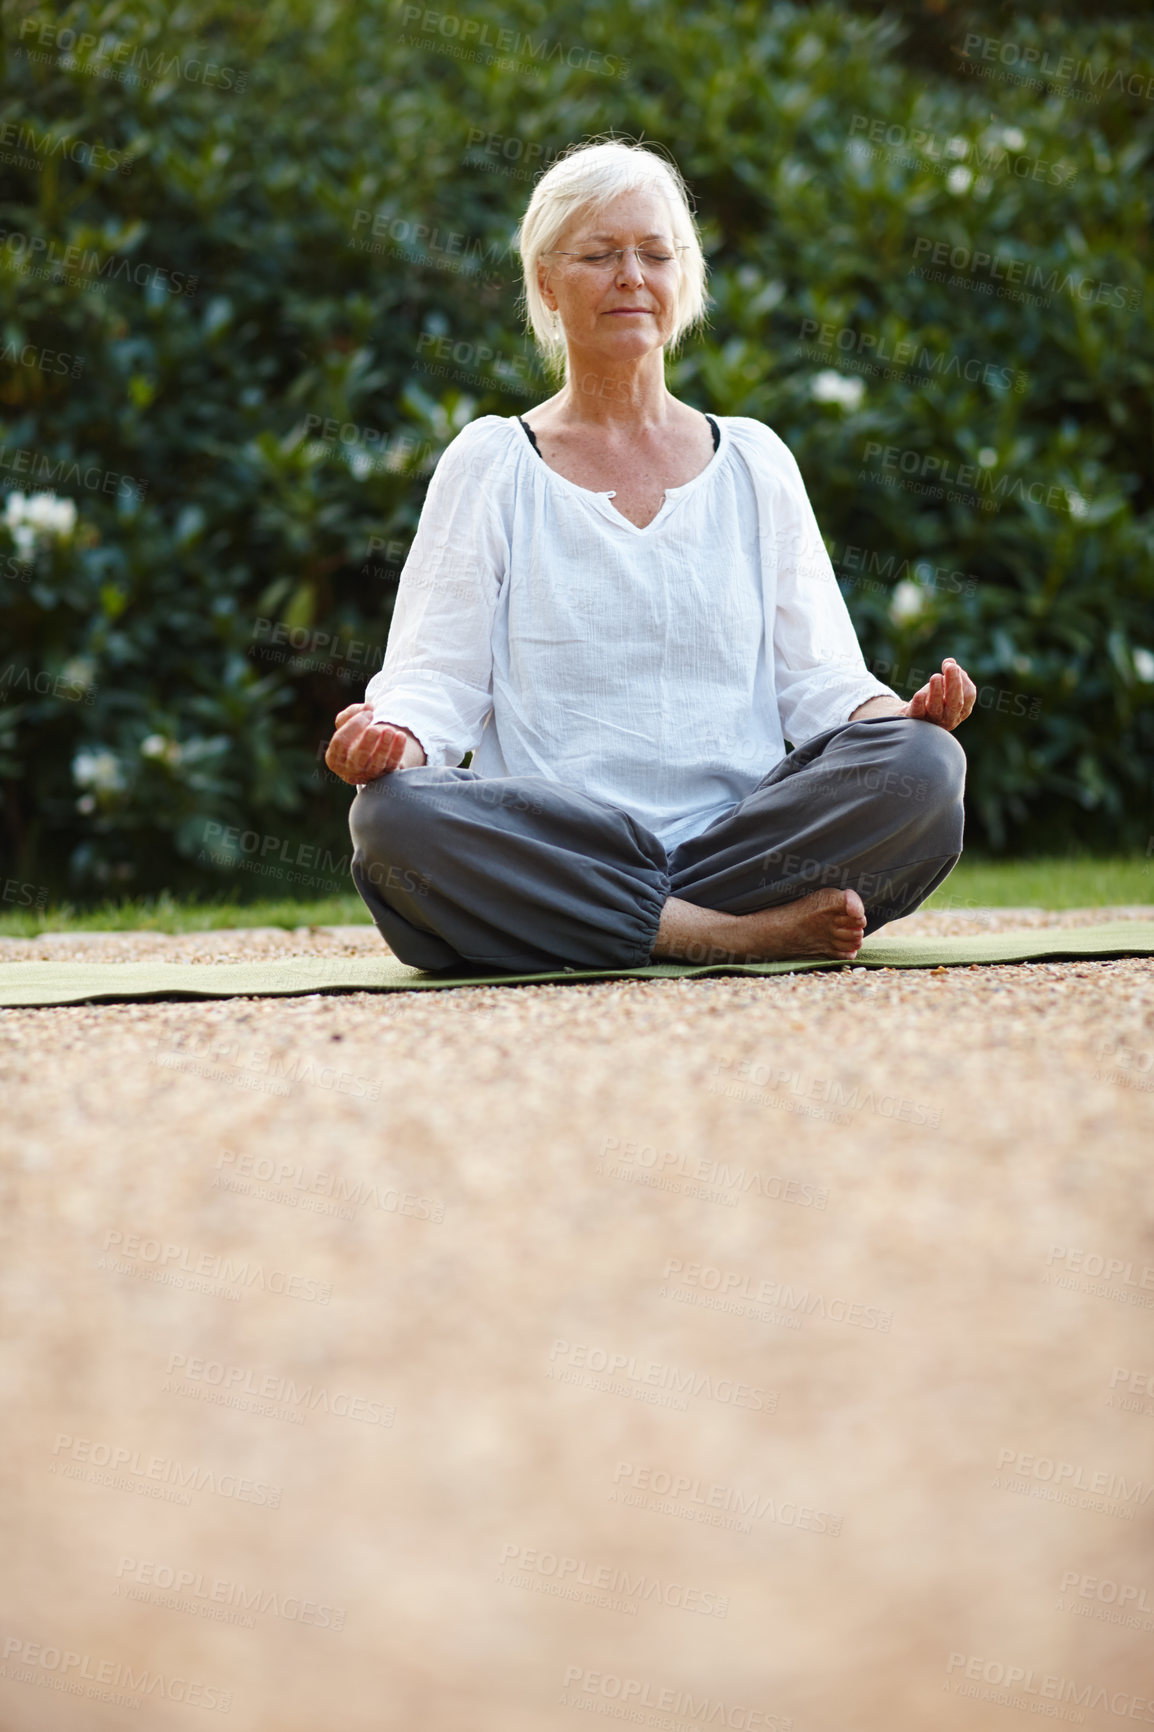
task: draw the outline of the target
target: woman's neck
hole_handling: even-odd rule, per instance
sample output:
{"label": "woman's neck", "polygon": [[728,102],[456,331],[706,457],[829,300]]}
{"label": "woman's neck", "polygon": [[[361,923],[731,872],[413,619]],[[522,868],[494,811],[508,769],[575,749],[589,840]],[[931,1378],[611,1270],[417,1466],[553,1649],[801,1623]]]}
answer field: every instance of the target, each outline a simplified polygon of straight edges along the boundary
{"label": "woman's neck", "polygon": [[637,368],[607,368],[602,357],[583,357],[570,351],[565,385],[533,413],[536,425],[610,430],[639,435],[671,425],[687,411],[666,387],[663,365],[660,371]]}

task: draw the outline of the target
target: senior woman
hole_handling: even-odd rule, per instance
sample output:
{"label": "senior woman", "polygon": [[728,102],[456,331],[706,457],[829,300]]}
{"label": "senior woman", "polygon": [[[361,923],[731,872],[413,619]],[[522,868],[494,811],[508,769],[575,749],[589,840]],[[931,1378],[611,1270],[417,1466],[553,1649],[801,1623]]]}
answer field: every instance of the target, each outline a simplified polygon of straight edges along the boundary
{"label": "senior woman", "polygon": [[361,703],[340,712],[326,758],[330,768],[359,789],[350,812],[354,881],[394,954],[420,969],[630,967],[657,960],[853,959],[865,934],[916,908],[949,873],[962,851],[965,754],[951,732],[974,706],[975,685],[952,658],[907,702],[868,673],[793,456],[774,431],[747,416],[708,416],[673,397],[664,384],[664,352],[705,315],[705,266],[683,180],[674,165],[648,148],[616,141],[575,146],[537,182],[519,233],[529,320],[547,358],[565,363],[562,389],[524,417],[485,415],[463,429],[440,457],[402,576],[385,660]]}

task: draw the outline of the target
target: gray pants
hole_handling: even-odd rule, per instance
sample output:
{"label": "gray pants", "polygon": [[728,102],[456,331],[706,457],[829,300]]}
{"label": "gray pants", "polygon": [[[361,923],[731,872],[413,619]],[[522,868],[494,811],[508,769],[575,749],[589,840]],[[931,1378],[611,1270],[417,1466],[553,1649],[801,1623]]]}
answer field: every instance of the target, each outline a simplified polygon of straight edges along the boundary
{"label": "gray pants", "polygon": [[[725,815],[668,855],[658,838],[624,810],[541,777],[483,778],[471,769],[419,767],[389,774],[360,789],[350,810],[353,879],[388,945],[402,961],[425,970],[483,969],[531,972],[562,967],[635,967],[649,963],[663,905],[669,896],[737,915],[787,903],[825,886],[853,887],[867,910],[866,934],[915,909],[946,877],[961,855],[966,758],[955,736],[936,724],[908,718],[874,717],[837,726],[802,743]],[[696,960],[723,961],[720,950]]]}

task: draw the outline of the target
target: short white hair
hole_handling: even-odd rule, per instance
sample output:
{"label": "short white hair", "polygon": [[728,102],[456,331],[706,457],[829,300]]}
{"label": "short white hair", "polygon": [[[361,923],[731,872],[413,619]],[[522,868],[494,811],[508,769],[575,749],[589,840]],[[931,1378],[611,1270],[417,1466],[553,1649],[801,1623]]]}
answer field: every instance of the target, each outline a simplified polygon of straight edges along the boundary
{"label": "short white hair", "polygon": [[658,194],[668,205],[675,242],[683,247],[674,327],[666,348],[672,353],[688,330],[706,322],[706,265],[686,183],[675,163],[647,145],[617,139],[591,140],[571,145],[537,181],[515,239],[522,261],[524,283],[522,300],[526,318],[550,372],[564,376],[567,359],[564,331],[544,302],[537,279],[537,263],[553,249],[573,216],[579,212],[596,215],[623,192],[641,190]]}

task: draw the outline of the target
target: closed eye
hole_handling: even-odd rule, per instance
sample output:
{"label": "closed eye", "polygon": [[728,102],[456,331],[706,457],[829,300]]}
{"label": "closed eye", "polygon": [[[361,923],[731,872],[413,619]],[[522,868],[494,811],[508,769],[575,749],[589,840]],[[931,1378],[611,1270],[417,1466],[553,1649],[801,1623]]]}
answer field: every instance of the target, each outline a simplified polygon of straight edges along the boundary
{"label": "closed eye", "polygon": [[[620,256],[616,253],[605,252],[579,255],[580,261],[585,264],[596,265],[606,265]],[[661,253],[649,251],[642,251],[639,255],[643,262],[652,265],[664,265],[672,262],[673,255],[668,253]]]}

